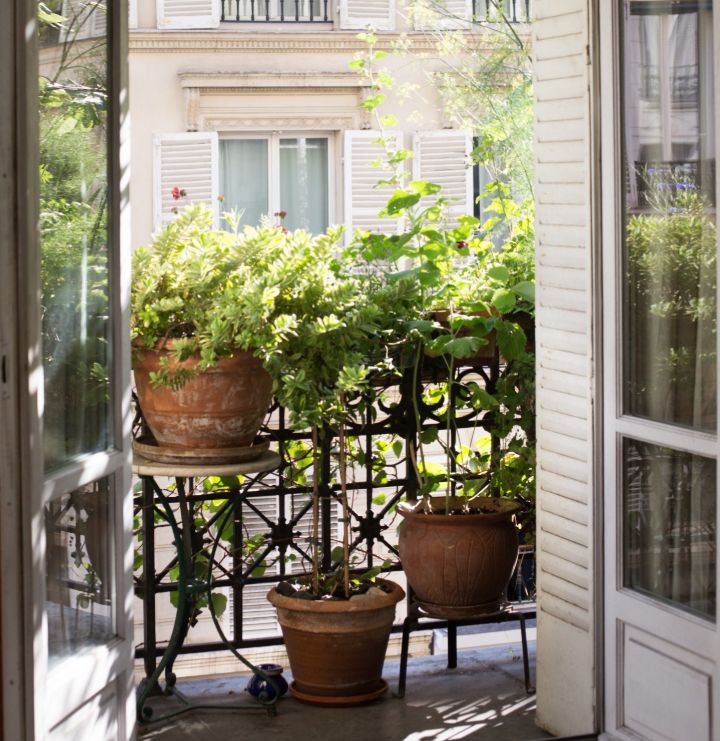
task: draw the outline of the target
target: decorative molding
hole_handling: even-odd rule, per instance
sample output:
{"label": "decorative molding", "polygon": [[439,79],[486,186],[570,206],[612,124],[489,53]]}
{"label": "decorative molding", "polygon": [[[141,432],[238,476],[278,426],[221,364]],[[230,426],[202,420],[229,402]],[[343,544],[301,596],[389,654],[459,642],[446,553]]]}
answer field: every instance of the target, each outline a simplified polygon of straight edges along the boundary
{"label": "decorative molding", "polygon": [[285,88],[287,92],[298,91],[302,93],[309,92],[310,88],[321,89],[325,92],[344,92],[354,89],[359,91],[363,87],[357,72],[333,72],[329,71],[307,72],[251,72],[243,70],[231,71],[203,72],[189,71],[179,73],[180,85],[184,88],[198,88],[208,92],[240,91],[245,93],[250,89],[254,92],[265,90],[276,92],[278,88]]}
{"label": "decorative molding", "polygon": [[186,120],[186,130],[192,132],[200,130],[199,114],[200,110],[200,90],[196,87],[192,88],[185,88]]}
{"label": "decorative molding", "polygon": [[[367,45],[356,38],[356,33],[332,31],[321,33],[281,33],[221,31],[142,31],[129,34],[129,52],[158,53],[201,53],[230,51],[256,53],[344,53],[354,53],[367,51]],[[435,40],[423,34],[378,33],[378,49],[390,52],[394,50],[396,44],[408,36],[412,42],[407,51],[423,54],[437,50]]]}
{"label": "decorative molding", "polygon": [[281,131],[285,130],[332,131],[352,129],[358,125],[359,115],[334,116],[330,115],[301,115],[280,117],[259,113],[254,116],[250,115],[239,117],[235,114],[208,116],[201,116],[202,131],[217,131],[221,132],[236,131]]}

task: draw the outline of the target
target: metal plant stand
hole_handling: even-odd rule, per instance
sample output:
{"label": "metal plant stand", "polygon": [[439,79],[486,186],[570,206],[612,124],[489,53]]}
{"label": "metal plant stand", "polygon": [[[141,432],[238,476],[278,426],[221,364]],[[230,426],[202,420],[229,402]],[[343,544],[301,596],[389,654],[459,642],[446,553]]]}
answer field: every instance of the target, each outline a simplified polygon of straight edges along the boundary
{"label": "metal plant stand", "polygon": [[[143,507],[148,513],[157,512],[171,529],[177,554],[178,579],[177,584],[177,610],[170,639],[156,667],[154,654],[145,653],[146,677],[138,688],[137,717],[141,723],[154,723],[194,710],[266,710],[271,716],[276,713],[275,704],[280,693],[275,680],[243,657],[226,637],[215,613],[212,596],[214,586],[213,569],[221,536],[233,515],[236,503],[244,491],[256,484],[261,477],[279,467],[280,459],[275,453],[266,453],[257,459],[246,463],[215,465],[161,464],[134,456],[133,473],[141,478]],[[273,691],[261,693],[256,703],[225,703],[219,704],[195,703],[177,689],[173,665],[182,648],[193,620],[197,601],[200,596],[206,596],[208,609],[222,643],[238,660],[269,685]],[[244,476],[243,482],[228,487],[227,491],[217,494],[217,499],[224,500],[215,514],[216,534],[209,542],[198,535],[192,514],[193,480],[214,477],[235,477]],[[151,697],[160,694],[177,697],[182,706],[169,712],[156,714],[149,703]],[[158,478],[175,479],[175,493],[171,500],[157,482]],[[206,572],[198,574],[198,554],[203,547],[209,550]],[[153,531],[153,516],[145,516],[143,529]],[[155,543],[151,534],[149,540],[144,540],[144,550],[152,552]],[[150,555],[144,567],[154,570],[154,556]],[[154,595],[146,595],[144,610],[149,611],[149,597]],[[159,681],[164,672],[165,689],[161,689]],[[155,642],[153,624],[151,640]]]}
{"label": "metal plant stand", "polygon": [[444,619],[428,615],[415,602],[411,602],[408,615],[403,622],[402,641],[397,697],[403,698],[405,694],[409,653],[409,638],[412,631],[433,628],[446,628],[448,632],[448,656],[447,669],[457,669],[457,626],[470,626],[518,621],[520,625],[523,657],[524,680],[526,692],[531,695],[535,691],[531,681],[526,625],[526,620],[536,618],[536,602],[526,602],[510,603],[503,609],[494,613],[461,619]]}

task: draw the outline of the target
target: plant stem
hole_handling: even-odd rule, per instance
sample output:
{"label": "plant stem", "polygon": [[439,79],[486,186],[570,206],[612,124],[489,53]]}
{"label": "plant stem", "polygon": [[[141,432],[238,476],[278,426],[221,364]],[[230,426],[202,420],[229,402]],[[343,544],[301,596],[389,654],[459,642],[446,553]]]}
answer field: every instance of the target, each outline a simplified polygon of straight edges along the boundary
{"label": "plant stem", "polygon": [[313,501],[312,506],[313,514],[312,537],[312,590],[315,595],[319,597],[320,587],[320,553],[319,542],[320,538],[319,527],[320,521],[319,510],[320,506],[319,485],[320,472],[319,467],[318,442],[318,432],[317,427],[313,427],[312,432],[313,460]]}
{"label": "plant stem", "polygon": [[347,484],[347,459],[345,425],[341,424],[339,432],[340,457],[339,459],[341,490],[341,498],[343,513],[343,560],[342,564],[343,576],[343,588],[345,599],[350,599],[350,577],[349,554],[349,520],[350,516],[348,499]]}

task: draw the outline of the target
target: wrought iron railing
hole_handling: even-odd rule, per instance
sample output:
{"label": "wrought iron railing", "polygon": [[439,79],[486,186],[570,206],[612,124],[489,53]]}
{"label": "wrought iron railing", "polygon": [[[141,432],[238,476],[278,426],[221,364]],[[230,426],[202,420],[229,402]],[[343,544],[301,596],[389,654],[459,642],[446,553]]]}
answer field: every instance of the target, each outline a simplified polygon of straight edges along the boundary
{"label": "wrought iron railing", "polygon": [[221,21],[230,22],[248,22],[267,23],[288,22],[311,23],[327,23],[332,21],[331,12],[331,0],[221,0]]}
{"label": "wrought iron railing", "polygon": [[[353,474],[348,483],[354,569],[360,573],[391,558],[390,570],[401,570],[397,557],[395,527],[398,523],[394,508],[402,499],[415,500],[418,495],[418,442],[431,443],[423,466],[429,473],[440,455],[449,464],[451,489],[481,484],[486,474],[480,469],[473,472],[457,465],[463,451],[481,436],[486,439],[484,454],[491,462],[503,454],[503,441],[487,433],[496,426],[498,410],[479,410],[471,400],[479,387],[492,396],[508,378],[508,369],[495,350],[491,357],[455,370],[452,385],[442,362],[428,360],[421,370],[409,368],[398,378],[380,380],[363,399],[356,400],[347,433],[350,444]],[[188,511],[184,513],[184,521],[193,525],[193,550],[203,560],[211,550],[207,542],[218,537],[217,502],[234,498],[232,524],[222,536],[223,543],[213,563],[214,589],[230,591],[226,634],[235,649],[281,644],[272,616],[266,619],[265,627],[272,622],[274,630],[263,630],[264,593],[283,576],[309,571],[311,503],[313,491],[310,434],[289,429],[284,410],[274,408],[264,431],[283,460],[277,472],[242,481],[185,481]],[[136,592],[144,601],[145,641],[136,654],[144,658],[150,675],[161,640],[156,634],[156,597],[176,590],[176,558],[157,564],[155,550],[157,530],[163,526],[153,488],[146,485],[135,498],[143,565],[136,573]],[[319,475],[321,518],[322,569],[331,570],[337,556],[340,491],[337,469],[337,439],[328,433],[321,440]],[[514,595],[526,597],[528,559],[510,584]],[[184,654],[224,649],[222,642],[185,644]],[[155,482],[176,507],[181,501],[173,481]],[[451,454],[448,458],[439,446],[433,454],[432,442],[439,437]],[[521,403],[532,409],[532,393],[525,393]]]}
{"label": "wrought iron railing", "polygon": [[[221,21],[226,22],[255,23],[285,23],[289,22],[308,23],[330,23],[333,19],[332,14],[333,0],[219,0],[221,4]],[[499,18],[500,11],[513,23],[527,23],[531,17],[531,0],[504,0],[499,3],[495,0],[473,0],[472,9],[474,19],[481,20]]]}

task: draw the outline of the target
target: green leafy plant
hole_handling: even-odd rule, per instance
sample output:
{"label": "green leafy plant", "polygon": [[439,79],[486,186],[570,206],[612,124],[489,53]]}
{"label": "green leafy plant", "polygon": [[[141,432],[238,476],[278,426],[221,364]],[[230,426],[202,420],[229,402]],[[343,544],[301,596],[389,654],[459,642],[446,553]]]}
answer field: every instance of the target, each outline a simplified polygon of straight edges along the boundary
{"label": "green leafy plant", "polygon": [[[534,359],[525,329],[532,330],[534,310],[534,220],[532,197],[514,193],[511,185],[498,178],[489,184],[482,195],[488,218],[483,222],[469,214],[452,220],[448,213],[449,201],[437,184],[420,180],[410,181],[404,165],[413,153],[397,148],[394,137],[387,136],[385,129],[395,123],[394,117],[382,114],[386,89],[395,84],[387,71],[375,69],[385,54],[375,48],[378,38],[371,32],[359,35],[368,47],[352,64],[371,91],[364,102],[382,133],[377,141],[386,151],[385,161],[379,163],[379,186],[393,190],[382,215],[401,219],[405,229],[399,235],[357,233],[346,255],[387,286],[399,280],[414,286],[416,315],[405,317],[405,364],[413,368],[415,388],[419,388],[428,357],[436,359],[446,380],[430,389],[433,400],[417,395],[415,409],[417,430],[422,428],[421,404],[440,409],[441,424],[421,430],[415,468],[425,508],[431,512],[429,494],[444,487],[446,512],[450,512],[452,494],[463,494],[466,508],[473,495],[520,497],[529,504],[534,500]],[[483,416],[483,430],[491,439],[490,450],[484,452],[484,436],[476,446],[457,449],[453,443],[456,419],[464,409]],[[457,369],[471,364],[489,346],[497,345],[490,375],[480,370],[480,378],[464,384],[456,380]],[[445,455],[445,466],[427,461],[423,446],[440,446]],[[484,156],[494,148],[487,147]]]}

